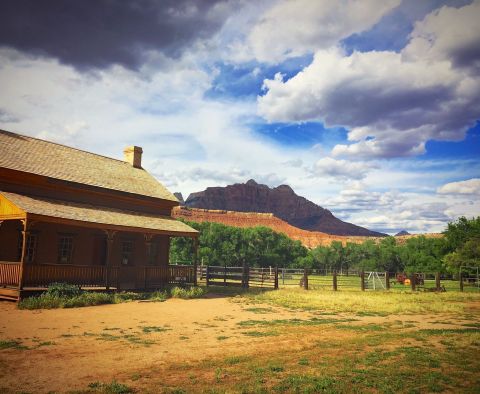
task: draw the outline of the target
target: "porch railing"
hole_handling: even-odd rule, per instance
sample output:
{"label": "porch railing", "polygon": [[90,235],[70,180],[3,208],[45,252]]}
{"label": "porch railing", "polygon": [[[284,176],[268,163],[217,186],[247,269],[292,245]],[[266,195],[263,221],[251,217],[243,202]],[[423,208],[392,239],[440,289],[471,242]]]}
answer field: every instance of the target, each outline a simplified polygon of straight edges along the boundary
{"label": "porch railing", "polygon": [[0,286],[18,286],[19,282],[20,272],[20,263],[16,262],[8,262],[0,261]]}
{"label": "porch railing", "polygon": [[[107,266],[53,264],[25,264],[23,272],[23,285],[26,289],[30,287],[43,288],[54,282],[63,282],[77,285],[84,287],[110,287],[120,289],[152,289],[160,287],[166,284],[193,284],[195,276],[194,267],[190,265],[148,266],[118,266],[108,267],[108,273]],[[20,263],[0,262],[0,286],[18,286],[20,273]]]}

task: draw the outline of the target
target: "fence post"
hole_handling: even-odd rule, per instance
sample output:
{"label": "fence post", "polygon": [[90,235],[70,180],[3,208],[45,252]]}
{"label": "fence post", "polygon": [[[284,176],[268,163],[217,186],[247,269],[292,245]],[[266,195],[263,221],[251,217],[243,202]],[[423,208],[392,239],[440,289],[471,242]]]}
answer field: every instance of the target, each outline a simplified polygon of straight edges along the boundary
{"label": "fence post", "polygon": [[438,272],[436,272],[435,275],[436,290],[438,293],[441,289],[440,274],[439,272]]}
{"label": "fence post", "polygon": [[411,282],[411,290],[414,291],[416,290],[416,275],[417,274],[413,273],[412,272],[410,280]]}
{"label": "fence post", "polygon": [[246,279],[245,288],[249,289],[249,285],[250,271],[249,266],[250,265],[246,264]]}
{"label": "fence post", "polygon": [[385,273],[385,284],[386,290],[390,290],[390,278],[389,273],[387,270]]}
{"label": "fence post", "polygon": [[337,272],[335,269],[333,272],[333,290],[336,291],[337,291]]}
{"label": "fence post", "polygon": [[206,278],[206,286],[208,287],[210,283],[209,282],[209,265],[207,265],[206,268],[206,274],[205,272]]}
{"label": "fence post", "polygon": [[304,275],[303,279],[304,289],[307,290],[308,290],[308,272],[307,268],[304,268]]}
{"label": "fence post", "polygon": [[459,276],[459,281],[460,291],[462,292],[464,291],[464,287],[462,273],[460,269]]}
{"label": "fence post", "polygon": [[276,266],[274,270],[274,289],[278,289],[279,288],[278,273],[278,266]]}
{"label": "fence post", "polygon": [[227,273],[227,267],[225,263],[224,268],[224,287],[226,287],[227,283],[226,285]]}
{"label": "fence post", "polygon": [[362,270],[360,274],[361,284],[361,290],[364,291],[365,291],[365,274],[363,270]]}

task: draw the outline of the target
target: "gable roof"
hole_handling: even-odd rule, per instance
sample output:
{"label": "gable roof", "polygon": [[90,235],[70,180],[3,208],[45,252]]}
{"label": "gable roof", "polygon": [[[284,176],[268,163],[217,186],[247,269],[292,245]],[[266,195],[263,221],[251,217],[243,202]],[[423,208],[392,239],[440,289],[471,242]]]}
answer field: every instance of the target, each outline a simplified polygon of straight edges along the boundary
{"label": "gable roof", "polygon": [[6,131],[0,129],[0,167],[82,184],[118,191],[157,198],[174,202],[179,202],[165,187],[146,171],[141,168],[136,168],[126,162],[73,148],[63,145]]}

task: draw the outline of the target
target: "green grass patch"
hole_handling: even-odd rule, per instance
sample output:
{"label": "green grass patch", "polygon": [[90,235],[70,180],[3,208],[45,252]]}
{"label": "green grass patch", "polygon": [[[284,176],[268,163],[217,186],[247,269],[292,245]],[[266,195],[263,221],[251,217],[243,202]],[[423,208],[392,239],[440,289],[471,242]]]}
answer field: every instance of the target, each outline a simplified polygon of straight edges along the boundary
{"label": "green grass patch", "polygon": [[0,340],[0,350],[5,349],[25,350],[29,349],[28,348],[27,346],[23,345],[22,344],[20,341],[12,340]]}
{"label": "green grass patch", "polygon": [[134,393],[133,389],[124,384],[118,382],[114,380],[110,383],[92,382],[88,386],[91,391],[100,393],[105,394],[125,394]]}
{"label": "green grass patch", "polygon": [[245,331],[247,332],[242,332],[243,335],[253,337],[261,337],[276,336],[280,335],[275,331]]}
{"label": "green grass patch", "polygon": [[245,308],[244,310],[248,312],[251,312],[257,314],[266,314],[274,312],[275,311],[271,308],[257,307],[252,307],[250,308]]}
{"label": "green grass patch", "polygon": [[341,319],[329,318],[317,318],[316,317],[309,319],[296,319],[298,318],[290,319],[261,320],[251,320],[241,321],[236,324],[242,327],[263,326],[307,326],[329,324],[356,321],[356,319],[350,318]]}
{"label": "green grass patch", "polygon": [[159,326],[140,326],[140,327],[144,333],[163,332],[171,330],[170,328],[167,328]]}

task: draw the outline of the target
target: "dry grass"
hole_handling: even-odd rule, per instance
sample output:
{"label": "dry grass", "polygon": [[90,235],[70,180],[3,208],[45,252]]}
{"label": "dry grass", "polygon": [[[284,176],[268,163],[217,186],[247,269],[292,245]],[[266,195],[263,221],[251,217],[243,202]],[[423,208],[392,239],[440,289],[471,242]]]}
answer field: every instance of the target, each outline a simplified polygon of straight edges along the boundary
{"label": "dry grass", "polygon": [[334,292],[330,290],[312,290],[306,291],[302,289],[281,289],[277,291],[270,291],[258,294],[246,294],[247,299],[255,302],[268,303],[273,305],[296,309],[313,310],[335,313],[370,313],[379,315],[400,314],[445,313],[465,313],[466,302],[480,302],[480,293],[462,293],[458,292],[436,293],[420,293],[404,292],[342,291]]}

